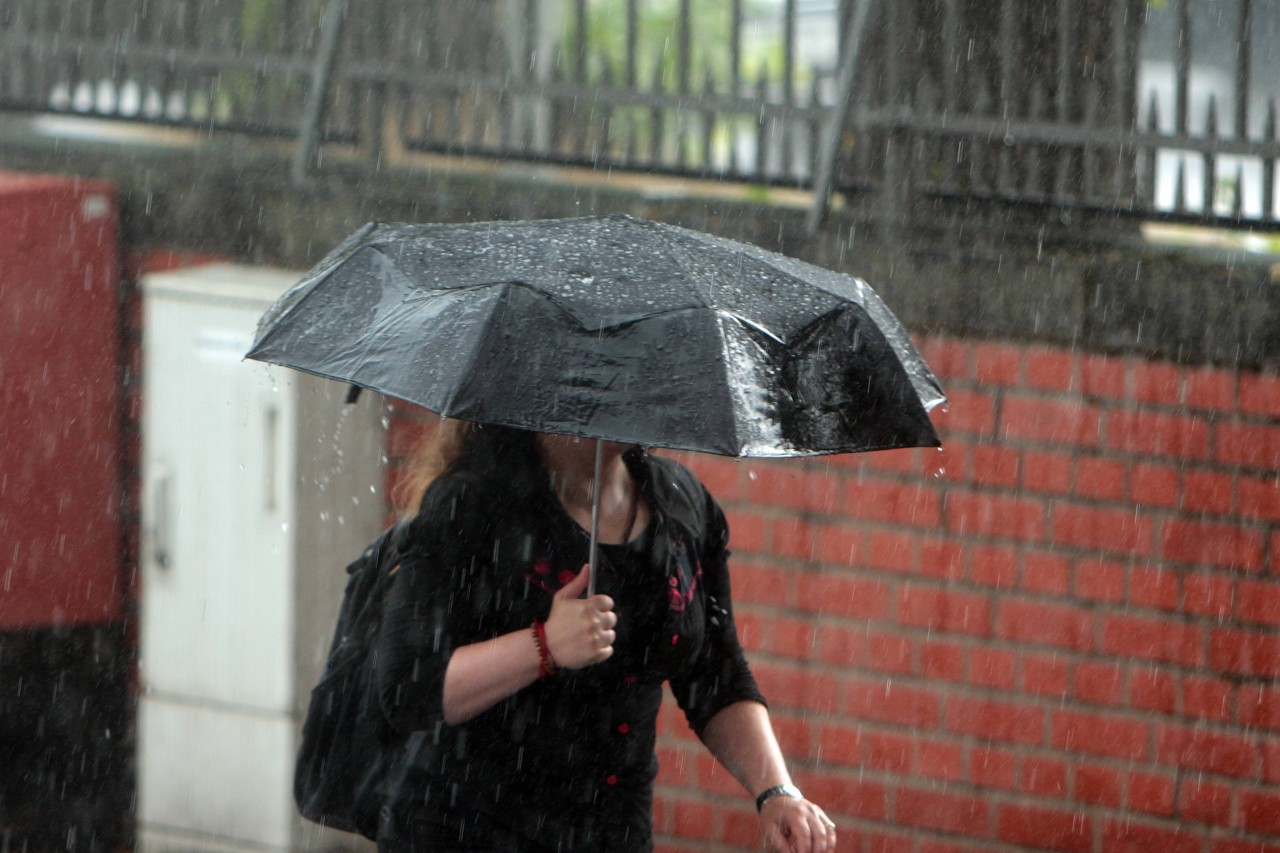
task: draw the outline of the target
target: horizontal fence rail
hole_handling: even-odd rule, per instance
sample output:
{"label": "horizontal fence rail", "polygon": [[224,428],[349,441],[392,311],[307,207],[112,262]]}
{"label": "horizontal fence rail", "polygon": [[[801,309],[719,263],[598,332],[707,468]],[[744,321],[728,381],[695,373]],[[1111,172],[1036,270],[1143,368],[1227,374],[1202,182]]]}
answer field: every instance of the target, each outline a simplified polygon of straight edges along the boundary
{"label": "horizontal fence rail", "polygon": [[[1140,0],[912,0],[877,3],[856,47],[844,36],[856,0],[389,0],[347,0],[317,143],[360,147],[376,160],[394,151],[440,152],[801,187],[815,185],[824,125],[834,115],[839,58],[853,47],[859,62],[846,125],[834,148],[834,191],[878,198],[891,215],[909,216],[913,197],[959,196],[1268,228],[1280,222],[1276,201],[1277,109],[1280,69],[1267,48],[1280,28],[1280,2],[1171,0],[1159,5]],[[321,48],[322,19],[334,0],[9,0],[0,7],[0,110],[79,115],[279,137],[295,137],[308,123],[306,99]]]}

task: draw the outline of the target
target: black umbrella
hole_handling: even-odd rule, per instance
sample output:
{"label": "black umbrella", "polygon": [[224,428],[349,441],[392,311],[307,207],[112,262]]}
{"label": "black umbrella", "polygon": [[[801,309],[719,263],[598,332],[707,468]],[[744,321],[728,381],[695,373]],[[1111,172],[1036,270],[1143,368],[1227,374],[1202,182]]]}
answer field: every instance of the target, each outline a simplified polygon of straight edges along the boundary
{"label": "black umbrella", "polygon": [[864,282],[746,244],[625,215],[568,219],[445,225],[369,224],[351,236],[278,300],[263,317],[248,357],[367,387],[450,417],[555,433],[735,456],[792,456],[940,445],[927,412],[946,398],[897,319]]}

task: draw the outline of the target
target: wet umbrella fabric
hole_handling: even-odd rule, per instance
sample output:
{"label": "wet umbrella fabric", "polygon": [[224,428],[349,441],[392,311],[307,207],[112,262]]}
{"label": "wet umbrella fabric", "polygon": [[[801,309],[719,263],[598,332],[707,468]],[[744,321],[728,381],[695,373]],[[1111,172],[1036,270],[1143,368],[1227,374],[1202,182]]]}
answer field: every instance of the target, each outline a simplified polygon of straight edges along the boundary
{"label": "wet umbrella fabric", "polygon": [[623,216],[452,225],[368,224],[326,257],[264,315],[248,357],[359,385],[455,418],[548,432],[737,456],[796,456],[940,444],[926,412],[946,398],[904,329],[866,283],[759,248],[690,230]]}

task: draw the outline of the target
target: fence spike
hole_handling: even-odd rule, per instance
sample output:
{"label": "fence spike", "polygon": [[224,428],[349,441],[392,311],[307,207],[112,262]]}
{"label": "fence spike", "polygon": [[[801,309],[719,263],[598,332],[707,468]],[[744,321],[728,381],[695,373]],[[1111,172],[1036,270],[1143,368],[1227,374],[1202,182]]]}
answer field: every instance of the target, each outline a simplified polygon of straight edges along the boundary
{"label": "fence spike", "polygon": [[1232,206],[1232,217],[1237,220],[1243,219],[1243,165],[1237,165],[1233,195]]}
{"label": "fence spike", "polygon": [[1205,126],[1205,136],[1212,139],[1219,138],[1218,121],[1218,112],[1216,96],[1211,93],[1208,102]]}
{"label": "fence spike", "polygon": [[1175,175],[1173,199],[1173,212],[1180,213],[1186,211],[1185,196],[1185,161],[1181,156],[1178,160],[1177,169]]}

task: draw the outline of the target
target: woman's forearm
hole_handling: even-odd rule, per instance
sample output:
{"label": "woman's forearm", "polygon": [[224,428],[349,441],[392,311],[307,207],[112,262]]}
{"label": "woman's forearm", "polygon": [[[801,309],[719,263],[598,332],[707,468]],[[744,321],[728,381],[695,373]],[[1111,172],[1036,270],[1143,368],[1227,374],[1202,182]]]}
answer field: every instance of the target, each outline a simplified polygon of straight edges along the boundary
{"label": "woman's forearm", "polygon": [[741,701],[729,705],[717,712],[703,730],[702,739],[709,750],[734,778],[753,796],[770,787],[792,782],[772,728],[766,707],[756,701]]}
{"label": "woman's forearm", "polygon": [[540,656],[530,629],[523,629],[488,640],[455,649],[446,668],[443,690],[443,714],[446,724],[455,725],[466,722],[537,680],[540,674]]}

